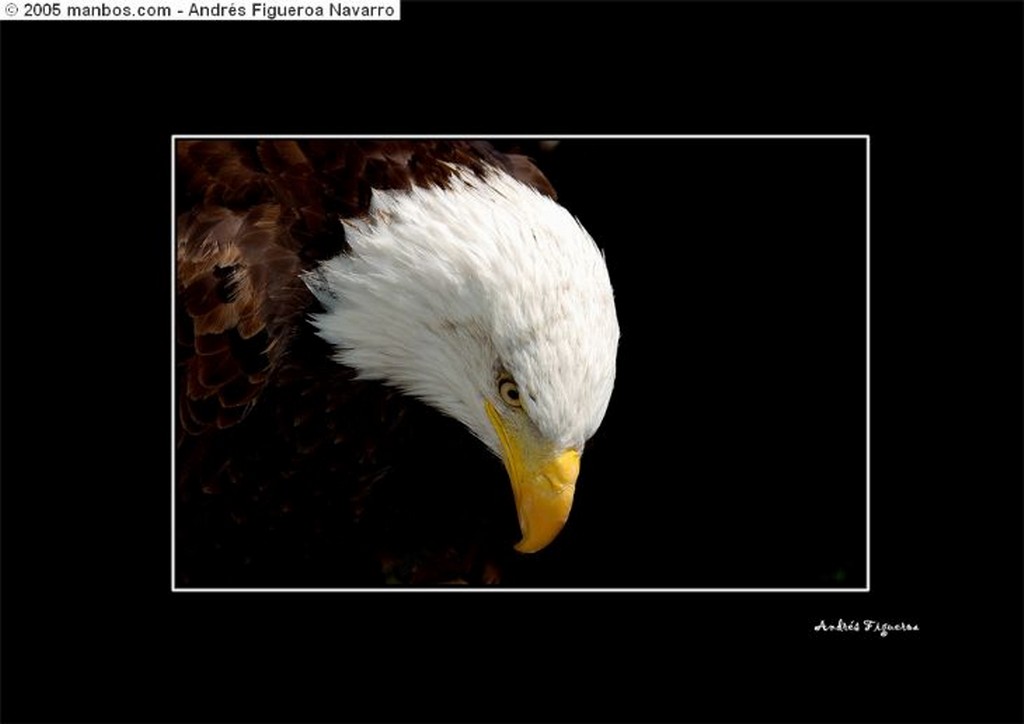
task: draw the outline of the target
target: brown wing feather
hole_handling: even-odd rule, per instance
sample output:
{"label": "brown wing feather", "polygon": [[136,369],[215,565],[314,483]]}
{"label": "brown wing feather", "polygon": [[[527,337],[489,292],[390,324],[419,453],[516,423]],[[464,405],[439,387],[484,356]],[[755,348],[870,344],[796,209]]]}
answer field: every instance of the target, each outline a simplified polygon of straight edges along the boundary
{"label": "brown wing feather", "polygon": [[[280,205],[261,204],[246,212],[210,205],[200,206],[179,221],[178,250],[178,326],[190,329],[178,339],[191,340],[191,345],[179,347],[179,364],[184,367],[183,414],[189,410],[191,401],[216,397],[222,408],[252,405],[286,347],[279,342],[310,300],[298,276],[302,266],[287,227],[280,222],[284,211]],[[233,408],[224,415],[206,415],[206,424],[222,427],[245,416]],[[221,393],[228,386],[231,393]]]}

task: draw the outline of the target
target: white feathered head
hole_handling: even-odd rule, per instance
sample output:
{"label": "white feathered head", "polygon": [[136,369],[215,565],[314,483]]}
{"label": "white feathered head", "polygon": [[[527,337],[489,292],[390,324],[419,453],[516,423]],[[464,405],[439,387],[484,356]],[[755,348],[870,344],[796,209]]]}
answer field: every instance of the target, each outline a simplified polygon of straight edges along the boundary
{"label": "white feathered head", "polygon": [[306,276],[306,283],[327,311],[314,317],[319,334],[336,347],[336,360],[357,370],[361,378],[383,380],[458,419],[504,461],[513,487],[523,539],[516,547],[525,553],[542,549],[558,534],[568,517],[584,445],[601,424],[613,389],[619,331],[611,284],[603,256],[590,236],[565,208],[503,172],[492,168],[481,176],[458,168],[446,186],[374,192],[367,217],[351,223],[346,236],[352,251],[334,258]]}

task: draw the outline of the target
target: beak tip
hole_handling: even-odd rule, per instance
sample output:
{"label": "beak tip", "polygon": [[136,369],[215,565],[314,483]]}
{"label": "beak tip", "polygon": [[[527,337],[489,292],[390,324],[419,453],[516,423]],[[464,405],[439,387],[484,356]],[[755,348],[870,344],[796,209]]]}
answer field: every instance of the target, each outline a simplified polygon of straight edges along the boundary
{"label": "beak tip", "polygon": [[563,499],[559,505],[553,509],[549,508],[522,514],[526,511],[521,511],[521,518],[520,527],[523,534],[521,540],[514,546],[516,550],[522,553],[536,553],[548,546],[557,538],[567,522],[572,499],[571,492],[567,500]]}
{"label": "beak tip", "polygon": [[514,545],[514,548],[518,553],[529,554],[537,553],[548,545],[548,543],[538,544],[532,542],[528,542],[524,539]]}

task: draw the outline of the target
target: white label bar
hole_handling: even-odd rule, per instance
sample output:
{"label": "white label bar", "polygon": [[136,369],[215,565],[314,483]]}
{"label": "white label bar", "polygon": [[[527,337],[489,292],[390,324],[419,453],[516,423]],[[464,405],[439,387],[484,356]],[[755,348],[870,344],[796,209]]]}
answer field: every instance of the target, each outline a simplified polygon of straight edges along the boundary
{"label": "white label bar", "polygon": [[152,0],[148,2],[120,0],[93,2],[87,0],[42,2],[21,2],[17,0],[0,0],[3,7],[0,20],[44,21],[49,20],[155,20],[229,21],[244,20],[271,21],[320,21],[401,20],[400,0],[340,0],[333,2],[322,0],[273,0],[257,2],[193,2],[189,0]]}

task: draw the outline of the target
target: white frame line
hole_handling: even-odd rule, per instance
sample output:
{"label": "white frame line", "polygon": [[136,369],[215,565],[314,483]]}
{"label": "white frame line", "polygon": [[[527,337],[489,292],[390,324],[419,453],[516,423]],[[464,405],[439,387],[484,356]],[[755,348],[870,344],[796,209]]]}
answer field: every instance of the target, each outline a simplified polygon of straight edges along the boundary
{"label": "white frame line", "polygon": [[[626,593],[645,592],[686,593],[867,593],[871,591],[871,531],[870,522],[871,478],[870,434],[870,373],[871,367],[870,344],[871,309],[870,258],[870,201],[871,157],[870,134],[554,134],[172,134],[170,139],[171,195],[170,213],[171,255],[171,305],[170,328],[171,374],[171,591],[175,593],[354,593],[377,592],[414,593],[447,592],[525,593]],[[866,551],[864,588],[651,588],[624,587],[620,588],[585,587],[571,588],[436,587],[268,588],[178,588],[175,583],[176,475],[176,445],[177,403],[175,331],[176,315],[176,143],[188,139],[434,139],[615,140],[781,140],[840,139],[865,141],[866,194],[865,198],[866,288],[866,502],[865,533]]]}

